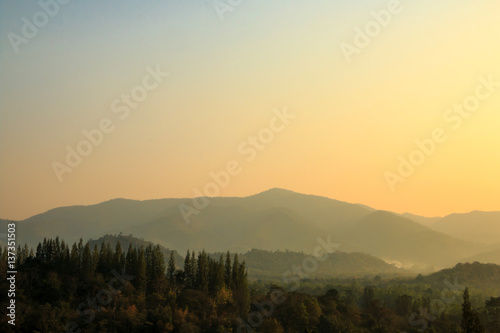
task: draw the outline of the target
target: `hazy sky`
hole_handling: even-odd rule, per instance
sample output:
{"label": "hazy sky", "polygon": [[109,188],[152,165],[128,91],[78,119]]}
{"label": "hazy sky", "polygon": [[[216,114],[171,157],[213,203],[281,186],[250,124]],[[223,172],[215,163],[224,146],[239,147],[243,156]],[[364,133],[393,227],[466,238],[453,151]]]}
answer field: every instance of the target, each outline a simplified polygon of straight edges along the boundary
{"label": "hazy sky", "polygon": [[[240,173],[230,177],[230,184],[220,187],[219,196],[246,196],[274,187],[370,205],[374,208],[432,216],[475,210],[500,210],[500,84],[500,30],[498,1],[430,0],[414,1],[402,0],[398,8],[389,1],[307,0],[244,0],[221,15],[210,0],[102,1],[72,1],[47,8],[51,15],[45,14],[37,1],[0,0],[0,218],[22,219],[58,206],[96,203],[118,197],[140,199],[194,196],[195,187],[202,191],[212,180],[208,173],[225,169],[228,161],[238,161]],[[54,165],[66,165],[67,147],[85,149],[83,130],[96,129],[104,118],[112,129],[72,171],[63,173],[59,181]],[[415,140],[428,140],[437,127],[440,141],[422,161]],[[287,124],[276,121],[273,110],[285,108],[296,117]],[[122,99],[133,91],[145,99],[129,108]],[[419,163],[412,172],[400,168],[400,157],[411,159]],[[371,13],[389,8],[395,9],[390,18],[381,14],[378,28]],[[476,111],[457,113],[450,108],[465,101]],[[354,47],[358,46],[348,62],[340,45]],[[157,69],[170,74],[155,81],[148,73]],[[358,29],[372,29],[369,45],[359,34]],[[405,181],[388,186],[387,171]],[[259,133],[266,144],[248,138]],[[266,131],[271,122],[280,132]],[[144,94],[144,80],[151,90]],[[480,80],[494,80],[486,86]]]}

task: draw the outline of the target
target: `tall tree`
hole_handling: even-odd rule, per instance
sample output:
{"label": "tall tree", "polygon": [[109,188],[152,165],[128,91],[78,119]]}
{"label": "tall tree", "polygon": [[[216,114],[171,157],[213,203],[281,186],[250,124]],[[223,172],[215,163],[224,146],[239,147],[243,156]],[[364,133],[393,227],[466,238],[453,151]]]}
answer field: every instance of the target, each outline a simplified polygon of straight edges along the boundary
{"label": "tall tree", "polygon": [[80,261],[83,255],[84,247],[84,246],[82,238],[80,238],[78,244],[77,248],[78,252],[78,255],[80,259]]}
{"label": "tall tree", "polygon": [[477,313],[473,311],[470,301],[468,288],[466,286],[463,296],[462,312],[461,329],[462,333],[481,333],[485,331],[485,330],[480,321]]}
{"label": "tall tree", "polygon": [[157,245],[153,248],[152,253],[152,255],[151,259],[152,263],[152,278],[156,280],[159,279],[163,279],[165,275],[165,262],[163,254],[159,245]]}
{"label": "tall tree", "polygon": [[169,281],[171,287],[173,287],[175,284],[175,276],[176,266],[174,253],[173,249],[170,253],[170,256],[167,268],[167,277]]}
{"label": "tall tree", "polygon": [[55,264],[59,264],[60,263],[59,261],[61,257],[61,246],[60,241],[58,235],[55,239],[55,240],[53,243],[53,248],[54,262]]}
{"label": "tall tree", "polygon": [[225,272],[224,259],[222,253],[219,259],[220,260],[216,263],[215,284],[214,282],[216,292],[223,288],[225,284]]}
{"label": "tall tree", "polygon": [[[245,260],[240,264],[238,264],[238,268],[236,272],[235,287],[234,292],[236,304],[240,315],[242,316],[248,313],[250,306],[250,296],[248,287],[246,267]],[[234,267],[238,262],[237,256],[233,265],[233,273],[234,271]]]}
{"label": "tall tree", "polygon": [[236,254],[234,255],[232,271],[232,275],[230,283],[230,288],[234,290],[236,290],[238,287],[239,266],[239,264],[238,255]]}
{"label": "tall tree", "polygon": [[104,242],[102,242],[100,248],[99,255],[99,259],[97,269],[98,272],[104,275],[107,269],[107,264],[108,266],[109,262],[107,262],[107,248]]}
{"label": "tall tree", "polygon": [[41,261],[43,262],[43,257],[42,246],[40,242],[38,242],[38,244],[36,248],[36,258]]}
{"label": "tall tree", "polygon": [[125,259],[125,268],[127,273],[132,275],[134,277],[137,273],[137,250],[132,245],[130,242]]}
{"label": "tall tree", "polygon": [[81,273],[84,280],[85,281],[90,281],[93,276],[92,267],[92,257],[89,243],[87,242],[84,247],[83,253],[82,256],[82,266]]}
{"label": "tall tree", "polygon": [[104,272],[108,275],[112,268],[112,266],[114,253],[109,242],[107,242],[106,245],[106,249],[105,253],[106,257],[105,261],[106,263],[106,272]]}
{"label": "tall tree", "polygon": [[120,241],[118,241],[115,247],[115,251],[113,255],[113,268],[118,271],[121,272],[124,267],[124,257],[121,246]]}
{"label": "tall tree", "polygon": [[225,283],[227,287],[230,287],[231,285],[232,268],[231,263],[231,255],[229,251],[226,254],[225,265],[224,270],[225,268],[225,276],[224,274],[225,279]]}
{"label": "tall tree", "polygon": [[95,274],[96,270],[97,272],[97,268],[99,261],[99,252],[97,244],[95,244],[93,249],[92,256],[92,274]]}
{"label": "tall tree", "polygon": [[70,267],[71,271],[77,274],[80,274],[81,265],[80,263],[81,257],[80,257],[78,248],[76,244],[77,243],[74,243],[71,250],[70,257]]}
{"label": "tall tree", "polygon": [[185,282],[186,288],[193,288],[193,280],[194,276],[193,275],[193,268],[191,259],[191,255],[189,250],[188,248],[184,262],[184,272]]}
{"label": "tall tree", "polygon": [[209,277],[209,264],[208,257],[204,249],[203,251],[198,254],[197,267],[197,285],[198,289],[204,291],[208,291]]}
{"label": "tall tree", "polygon": [[191,288],[193,288],[193,289],[197,287],[197,263],[195,251],[193,250],[191,254],[191,258],[192,276],[192,284]]}
{"label": "tall tree", "polygon": [[138,252],[137,261],[136,276],[134,280],[136,289],[143,293],[145,293],[146,289],[147,277],[147,268],[144,248],[141,246]]}

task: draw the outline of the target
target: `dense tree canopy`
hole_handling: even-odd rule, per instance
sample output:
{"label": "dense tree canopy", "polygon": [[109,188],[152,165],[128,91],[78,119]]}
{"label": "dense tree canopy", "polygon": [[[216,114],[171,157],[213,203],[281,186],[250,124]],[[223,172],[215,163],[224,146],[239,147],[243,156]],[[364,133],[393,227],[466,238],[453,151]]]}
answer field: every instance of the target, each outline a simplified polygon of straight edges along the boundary
{"label": "dense tree canopy", "polygon": [[[20,245],[17,250],[17,284],[16,297],[17,311],[16,326],[8,325],[4,314],[0,323],[0,332],[269,332],[463,332],[500,332],[500,298],[479,299],[475,291],[469,295],[469,289],[450,290],[451,296],[427,283],[424,277],[413,280],[384,280],[380,278],[315,282],[310,280],[301,280],[299,289],[292,291],[281,285],[248,280],[246,264],[238,254],[225,253],[216,255],[188,250],[182,262],[177,262],[173,250],[166,259],[159,246],[150,244],[146,247],[130,244],[124,249],[119,242],[95,245],[81,241],[71,245],[57,239],[43,239],[34,250]],[[0,248],[0,285],[6,290],[6,271],[7,251]],[[6,308],[7,297],[4,292],[0,297],[2,309]],[[441,308],[435,309],[439,299],[446,300]],[[452,296],[464,292],[458,297],[451,303]],[[320,289],[313,288],[314,283],[322,285]]]}

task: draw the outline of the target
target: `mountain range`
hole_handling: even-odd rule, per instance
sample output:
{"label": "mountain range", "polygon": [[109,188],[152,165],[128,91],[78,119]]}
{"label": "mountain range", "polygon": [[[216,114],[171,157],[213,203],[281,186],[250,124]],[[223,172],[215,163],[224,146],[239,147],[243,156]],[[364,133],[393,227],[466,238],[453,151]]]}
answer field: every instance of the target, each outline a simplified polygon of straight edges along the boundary
{"label": "mountain range", "polygon": [[[341,252],[358,252],[377,257],[397,266],[418,271],[434,271],[469,259],[500,264],[500,212],[475,212],[429,218],[407,213],[403,214],[381,211],[359,204],[353,204],[318,196],[301,194],[281,189],[273,189],[247,197],[228,197],[198,198],[198,208],[191,199],[163,199],[142,201],[122,199],[116,199],[89,206],[75,206],[56,208],[21,221],[17,221],[17,243],[34,246],[45,237],[59,237],[71,243],[80,239],[98,238],[105,234],[130,234],[184,253],[187,249],[214,252],[227,251],[245,253],[255,249],[270,251],[286,250],[298,252],[312,253],[320,241],[329,238],[338,245]],[[193,213],[186,219],[186,206]],[[5,228],[8,220],[0,220],[0,225]],[[200,208],[199,202],[209,204]]]}

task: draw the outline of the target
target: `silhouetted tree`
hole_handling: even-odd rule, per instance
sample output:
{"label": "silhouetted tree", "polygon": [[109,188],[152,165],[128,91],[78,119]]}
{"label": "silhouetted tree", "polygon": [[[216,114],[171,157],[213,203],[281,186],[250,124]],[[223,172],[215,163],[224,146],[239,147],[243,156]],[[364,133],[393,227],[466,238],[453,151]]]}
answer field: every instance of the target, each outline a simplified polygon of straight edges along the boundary
{"label": "silhouetted tree", "polygon": [[188,248],[184,262],[184,276],[186,288],[192,289],[194,286],[194,280],[193,267],[191,255],[189,250]]}
{"label": "silhouetted tree", "polygon": [[170,251],[170,256],[167,268],[167,277],[169,281],[171,287],[173,287],[175,284],[175,279],[176,265],[175,260],[174,251]]}
{"label": "silhouetted tree", "polygon": [[462,313],[461,328],[461,333],[480,333],[484,332],[484,328],[480,322],[478,314],[472,310],[472,309],[469,297],[469,293],[468,288],[466,288],[463,295]]}

